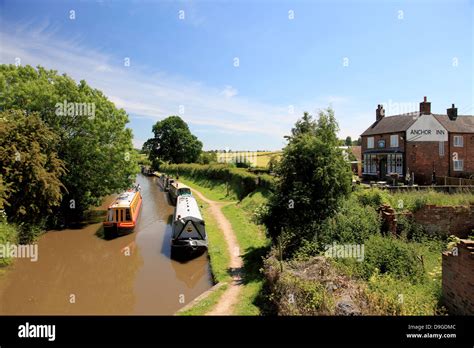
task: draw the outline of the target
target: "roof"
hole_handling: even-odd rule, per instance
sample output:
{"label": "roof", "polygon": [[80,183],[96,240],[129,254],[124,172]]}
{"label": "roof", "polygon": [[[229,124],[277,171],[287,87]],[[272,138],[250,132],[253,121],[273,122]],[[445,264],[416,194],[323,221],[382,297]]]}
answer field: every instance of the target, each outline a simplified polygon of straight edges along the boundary
{"label": "roof", "polygon": [[416,121],[416,117],[418,116],[418,112],[410,113],[399,115],[384,117],[378,122],[376,122],[369,127],[361,136],[370,135],[388,133],[393,133],[405,131]]}
{"label": "roof", "polygon": [[[364,136],[389,133],[404,132],[416,121],[419,115],[419,112],[413,112],[404,114],[384,117],[380,121],[373,124],[361,135]],[[455,121],[450,120],[447,115],[433,114],[433,115],[449,132],[464,133],[474,133],[474,116],[468,115],[459,115]]]}
{"label": "roof", "polygon": [[450,120],[448,116],[439,114],[432,115],[450,132],[455,133],[474,133],[474,116],[465,115],[456,117],[458,118],[454,121]]}
{"label": "roof", "polygon": [[175,220],[179,216],[182,218],[193,217],[198,219],[203,220],[197,203],[194,197],[190,196],[179,196],[177,200],[175,212]]}
{"label": "roof", "polygon": [[174,181],[170,184],[173,186],[174,186],[179,189],[180,188],[187,188],[191,189],[190,187],[180,182]]}
{"label": "roof", "polygon": [[127,207],[129,207],[131,202],[135,196],[138,192],[139,191],[128,191],[120,194],[116,199],[110,206],[110,208]]}

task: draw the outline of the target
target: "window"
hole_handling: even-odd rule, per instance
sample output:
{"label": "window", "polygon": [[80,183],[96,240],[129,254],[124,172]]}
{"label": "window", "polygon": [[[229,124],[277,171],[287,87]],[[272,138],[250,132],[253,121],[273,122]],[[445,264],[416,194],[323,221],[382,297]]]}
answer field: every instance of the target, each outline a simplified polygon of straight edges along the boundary
{"label": "window", "polygon": [[107,216],[107,221],[112,222],[114,218],[113,215],[114,217],[114,212],[111,208],[110,210],[109,208]]}
{"label": "window", "polygon": [[455,147],[463,147],[463,136],[454,136],[454,142],[453,140],[454,146]]}
{"label": "window", "polygon": [[367,174],[376,174],[376,165],[375,158],[376,160],[376,155],[370,154],[365,154],[364,157],[364,173]]}
{"label": "window", "polygon": [[440,141],[439,144],[439,156],[442,157],[445,155],[445,146],[443,141]]}
{"label": "window", "polygon": [[128,221],[132,220],[131,219],[130,213],[130,209],[126,209],[126,218],[124,218]]}
{"label": "window", "polygon": [[118,222],[119,222],[119,210],[117,209],[114,211],[116,212],[116,216],[115,221]]}
{"label": "window", "polygon": [[385,140],[382,139],[378,141],[378,148],[385,148]]}
{"label": "window", "polygon": [[455,160],[453,161],[454,165],[454,171],[463,171],[463,160]]}
{"label": "window", "polygon": [[395,148],[399,146],[399,139],[398,135],[391,135],[390,138],[390,147]]}
{"label": "window", "polygon": [[388,174],[396,173],[400,175],[403,175],[403,155],[401,154],[388,154],[387,157],[387,170]]}
{"label": "window", "polygon": [[374,137],[368,137],[367,140],[367,148],[374,148]]}

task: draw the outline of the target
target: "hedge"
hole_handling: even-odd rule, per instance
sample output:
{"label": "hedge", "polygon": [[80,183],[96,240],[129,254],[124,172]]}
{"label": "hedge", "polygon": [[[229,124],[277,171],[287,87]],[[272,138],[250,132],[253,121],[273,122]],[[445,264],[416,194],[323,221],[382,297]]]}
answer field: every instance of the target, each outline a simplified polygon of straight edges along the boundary
{"label": "hedge", "polygon": [[223,182],[228,182],[236,193],[239,199],[242,199],[249,194],[257,189],[257,187],[263,187],[268,189],[272,189],[274,178],[267,174],[257,175],[249,172],[245,169],[232,167],[225,164],[211,164],[205,165],[192,163],[194,164],[163,164],[160,166],[160,170],[173,176],[177,174],[187,176],[194,178],[207,179]]}

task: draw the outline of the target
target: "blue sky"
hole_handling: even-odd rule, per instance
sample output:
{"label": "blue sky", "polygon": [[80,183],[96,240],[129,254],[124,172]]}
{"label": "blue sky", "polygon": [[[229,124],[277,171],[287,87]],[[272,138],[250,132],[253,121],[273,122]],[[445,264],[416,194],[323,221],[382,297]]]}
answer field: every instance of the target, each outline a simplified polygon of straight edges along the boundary
{"label": "blue sky", "polygon": [[[20,57],[22,65],[40,65],[66,73],[77,80],[84,79],[91,85],[104,91],[109,98],[128,112],[137,148],[152,135],[151,126],[172,113],[180,115],[203,142],[205,149],[230,149],[235,150],[280,149],[285,143],[283,137],[305,110],[317,116],[318,110],[332,105],[340,125],[340,137],[357,137],[374,121],[376,104],[384,103],[388,115],[416,109],[423,96],[429,96],[433,112],[442,113],[454,102],[462,114],[474,114],[473,72],[474,2],[457,0],[410,1],[272,1],[266,0],[244,1],[50,1],[0,0],[0,63],[12,64]],[[126,58],[130,58],[130,67],[124,64]],[[70,19],[72,9],[76,19]]]}

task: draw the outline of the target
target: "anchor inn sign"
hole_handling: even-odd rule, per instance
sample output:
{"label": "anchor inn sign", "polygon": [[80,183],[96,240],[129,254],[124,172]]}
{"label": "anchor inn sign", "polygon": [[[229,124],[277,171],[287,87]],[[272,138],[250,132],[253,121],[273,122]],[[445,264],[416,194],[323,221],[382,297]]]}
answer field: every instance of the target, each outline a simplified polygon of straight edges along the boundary
{"label": "anchor inn sign", "polygon": [[378,105],[376,112],[376,121],[362,134],[363,178],[370,180],[385,180],[397,173],[400,178],[406,178],[407,174],[414,174],[414,181],[419,184],[431,184],[434,176],[467,177],[474,175],[474,116],[465,116],[457,115],[457,108],[452,105],[445,115],[431,113],[431,104],[426,98],[421,102],[419,111],[398,115],[385,117],[385,111],[382,105]]}

